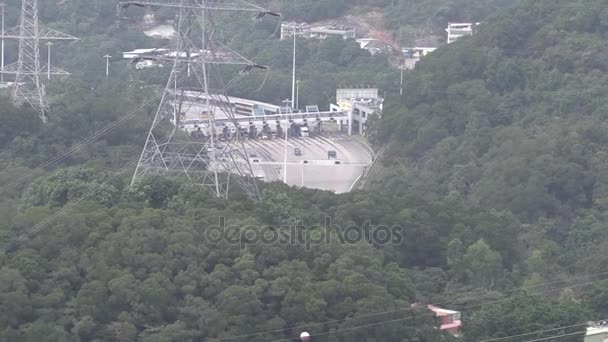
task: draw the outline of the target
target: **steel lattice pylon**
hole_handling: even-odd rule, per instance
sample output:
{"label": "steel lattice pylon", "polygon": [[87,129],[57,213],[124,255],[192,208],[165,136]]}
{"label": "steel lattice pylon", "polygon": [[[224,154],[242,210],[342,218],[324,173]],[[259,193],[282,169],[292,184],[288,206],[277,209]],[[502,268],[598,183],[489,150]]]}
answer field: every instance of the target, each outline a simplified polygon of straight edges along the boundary
{"label": "steel lattice pylon", "polygon": [[55,75],[68,75],[70,74],[60,69],[47,64],[41,67],[39,46],[41,40],[76,40],[77,38],[46,27],[40,26],[38,22],[38,0],[22,0],[22,5],[19,26],[8,30],[4,34],[4,38],[10,38],[19,40],[19,50],[18,61],[5,66],[3,74],[15,74],[15,79],[11,95],[13,102],[17,105],[21,105],[27,103],[39,112],[40,117],[44,123],[47,121],[47,115],[49,111],[49,106],[41,76],[46,74]]}
{"label": "steel lattice pylon", "polygon": [[[162,174],[182,177],[207,187],[218,197],[228,197],[230,178],[235,178],[243,191],[255,201],[261,197],[248,157],[239,129],[233,138],[218,144],[218,130],[215,124],[216,113],[221,112],[236,124],[233,108],[220,84],[220,90],[210,92],[210,68],[220,65],[241,65],[248,71],[255,67],[260,67],[224,45],[210,38],[215,29],[210,20],[212,11],[245,11],[258,13],[254,19],[258,20],[267,12],[262,8],[245,1],[233,0],[159,0],[155,1],[123,1],[118,4],[123,10],[132,5],[143,6],[158,6],[172,8],[178,10],[177,35],[174,50],[171,54],[142,56],[142,58],[171,61],[173,65],[132,180],[132,185],[145,176]],[[206,122],[206,127],[201,131],[187,134],[180,129],[180,123],[188,111],[199,113]]]}

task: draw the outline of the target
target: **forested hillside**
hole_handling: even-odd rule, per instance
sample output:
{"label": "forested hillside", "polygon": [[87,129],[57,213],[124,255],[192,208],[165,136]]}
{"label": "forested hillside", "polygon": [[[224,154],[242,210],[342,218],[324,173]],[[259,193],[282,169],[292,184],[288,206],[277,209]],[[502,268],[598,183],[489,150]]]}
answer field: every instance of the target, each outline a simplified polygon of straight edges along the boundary
{"label": "forested hillside", "polygon": [[[436,51],[420,62],[415,71],[406,75],[404,97],[393,97],[391,106],[377,126],[377,143],[389,146],[383,161],[383,172],[374,184],[375,190],[395,198],[416,196],[431,201],[453,201],[504,215],[518,224],[514,233],[520,242],[518,271],[526,268],[529,282],[555,277],[560,272],[597,272],[605,270],[608,233],[605,223],[608,184],[605,173],[607,148],[606,103],[602,95],[606,90],[605,38],[608,29],[606,1],[562,2],[534,1],[490,18],[480,26],[478,35]],[[463,234],[449,242],[449,246],[466,246],[472,243],[461,240],[472,230],[463,227]],[[513,258],[501,252],[504,262]],[[499,248],[504,242],[491,247]]]}
{"label": "forested hillside", "polygon": [[[159,342],[210,341],[294,341],[304,329],[313,335],[312,342],[331,341],[454,341],[434,327],[438,324],[425,305],[433,303],[463,312],[463,340],[473,342],[551,329],[552,333],[526,334],[526,340],[582,332],[586,321],[608,318],[608,228],[606,222],[608,203],[606,101],[602,95],[606,87],[605,37],[608,32],[608,1],[537,0],[499,11],[488,18],[476,35],[441,48],[424,58],[405,78],[404,96],[398,96],[399,73],[390,68],[386,56],[371,56],[349,41],[302,42],[298,69],[303,77],[302,97],[306,103],[328,103],[336,87],[364,77],[388,95],[383,116],[373,126],[372,142],[387,149],[369,188],[342,195],[275,184],[262,185],[263,201],[251,202],[235,189],[229,200],[216,199],[196,185],[154,176],[130,187],[133,162],[139,155],[156,103],[150,100],[167,72],[138,73],[124,61],[112,63],[112,76],[105,80],[101,55],[158,43],[115,22],[115,6],[104,6],[105,1],[41,1],[43,16],[51,25],[83,37],[57,56],[75,75],[49,86],[54,108],[49,124],[42,125],[32,110],[13,107],[8,99],[0,97],[0,309],[0,341],[130,341]],[[235,94],[276,101],[289,96],[290,43],[276,40],[276,23],[269,21],[239,35],[233,45],[271,67],[270,75],[251,75],[233,89]],[[273,1],[268,4],[310,21],[344,13],[352,5],[415,8],[431,22],[446,9],[463,11],[462,19],[485,15],[510,2],[451,1],[432,6],[433,1]],[[371,225],[389,227],[390,239],[349,236],[346,232]],[[212,234],[225,218],[225,226],[241,227],[242,235],[217,238]],[[285,227],[304,241],[267,240],[285,233]],[[123,117],[122,123],[88,141],[98,130]],[[15,18],[17,1],[9,1],[11,18]],[[410,15],[401,10],[387,12],[387,16]],[[559,341],[582,341],[580,334]],[[404,22],[386,20],[386,25],[402,26]],[[241,32],[235,26],[223,34]]]}

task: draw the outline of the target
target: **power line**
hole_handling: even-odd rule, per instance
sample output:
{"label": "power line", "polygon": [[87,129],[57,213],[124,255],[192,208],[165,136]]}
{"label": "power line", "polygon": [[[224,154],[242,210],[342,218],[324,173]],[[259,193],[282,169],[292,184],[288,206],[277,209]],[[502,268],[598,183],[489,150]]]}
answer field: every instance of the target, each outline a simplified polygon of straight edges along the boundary
{"label": "power line", "polygon": [[[161,97],[161,94],[156,94],[128,114],[111,123],[61,154],[53,158],[43,165],[8,183],[0,188],[0,193],[13,187],[23,181],[41,172],[46,168],[54,165],[69,155],[73,153],[82,147],[96,140],[127,120],[133,116],[147,105]],[[92,192],[89,196],[84,196],[80,199],[67,205],[51,216],[32,227],[22,234],[17,237],[10,238],[11,240],[0,247],[0,254],[4,252],[21,241],[45,228],[53,220],[63,215],[70,209],[82,202],[96,192]],[[188,77],[184,75],[177,78],[181,80]],[[129,164],[127,169],[133,165]],[[269,40],[272,36],[265,39]],[[113,176],[109,181],[115,178]],[[126,169],[122,169],[121,173]],[[100,186],[97,190],[101,189]],[[260,51],[258,55],[262,52]]]}
{"label": "power line", "polygon": [[537,339],[525,341],[526,342],[536,342],[555,339],[560,339],[565,337],[583,334],[587,333],[584,331],[581,332],[578,332],[560,335],[559,335],[548,337]]}
{"label": "power line", "polygon": [[94,189],[86,193],[77,200],[69,203],[53,214],[35,225],[27,229],[17,236],[10,237],[8,242],[0,245],[0,254],[4,254],[11,248],[15,246],[20,242],[23,241],[46,228],[52,221],[68,212],[70,210],[79,205],[79,204],[95,195],[99,191],[107,187],[107,186],[124,172],[134,167],[137,162],[131,162],[113,175],[105,180]]}
{"label": "power line", "polygon": [[[283,332],[289,330],[298,329],[298,330],[327,324],[338,323],[342,323],[350,321],[390,314],[395,314],[403,312],[415,310],[415,308],[407,308],[403,309],[380,312],[343,319],[326,321],[310,324],[302,325],[280,329],[270,330],[248,334],[241,335],[214,340],[217,341],[227,341],[237,339],[259,336],[259,335]],[[533,286],[525,287],[503,292],[506,293],[510,293],[524,291],[531,289],[537,288],[564,282],[588,278],[597,276],[608,275],[608,271],[584,276],[576,277],[565,280],[545,283]],[[474,297],[459,298],[434,304],[432,305],[440,305],[458,301],[483,298],[485,296],[476,296]],[[570,287],[568,284],[553,290],[540,291],[539,293],[548,293]],[[514,298],[499,299],[497,302],[509,300]],[[433,314],[418,316],[420,317],[429,316]],[[598,281],[608,280],[607,278]],[[583,285],[574,285],[578,287]],[[528,295],[520,296],[522,298]],[[484,305],[482,303],[475,305]],[[466,306],[460,309],[468,308]]]}
{"label": "power line", "polygon": [[495,338],[484,340],[478,342],[491,342],[514,338],[516,337],[520,337],[547,332],[549,332],[563,329],[567,329],[581,326],[585,326],[589,323],[587,322],[583,323],[568,326],[564,326],[550,329],[534,331],[532,332],[519,334],[517,335],[512,335],[503,337]]}
{"label": "power line", "polygon": [[[368,327],[405,321],[417,318],[425,317],[434,316],[434,314],[427,314],[414,317],[409,317],[378,322],[352,327],[330,331],[316,334],[311,334],[311,337],[318,336],[329,335],[341,332],[348,331]],[[460,310],[473,308],[482,306],[487,305],[491,305],[509,301],[514,299],[525,298],[527,295],[523,296],[520,296],[482,303],[466,306],[458,309]],[[595,281],[571,286],[567,286],[570,288],[581,287],[608,280],[608,277],[600,280]],[[287,338],[285,339],[281,339],[270,341],[271,342],[275,342],[292,341],[294,338]],[[548,293],[557,291],[563,288],[546,291],[540,293]],[[532,340],[527,342],[533,342]]]}
{"label": "power line", "polygon": [[10,189],[29,178],[42,172],[47,168],[56,164],[71,154],[77,151],[81,148],[95,141],[99,138],[103,136],[116,127],[132,117],[146,106],[160,97],[158,94],[147,100],[138,107],[126,115],[123,116],[89,136],[82,141],[56,156],[42,165],[32,170],[0,187],[0,193]]}
{"label": "power line", "polygon": [[[84,146],[95,141],[116,127],[132,117],[147,105],[161,97],[161,94],[157,94],[147,100],[141,105],[126,115],[118,119],[96,132],[79,143],[73,146],[69,149],[56,156],[41,166],[28,172],[27,173],[0,187],[0,193],[4,192],[12,188],[18,184],[37,174],[41,173],[44,169],[54,165],[79,149]],[[91,56],[96,56],[101,51],[105,49],[105,47],[91,50],[85,55],[77,59],[78,62],[88,59]],[[116,41],[130,33],[129,31],[123,31],[122,33],[110,38],[114,41]],[[48,129],[46,125],[43,131],[38,135],[43,135]],[[271,39],[275,33],[269,36],[264,40],[266,41]],[[256,57],[260,55],[264,50],[257,52]],[[280,20],[277,25],[280,27]],[[227,85],[227,88],[231,85]]]}
{"label": "power line", "polygon": [[[576,91],[571,92],[563,91],[554,91],[556,92],[547,91],[521,90],[526,94],[554,94],[558,95],[575,94],[584,94],[588,92]],[[32,173],[29,173],[0,188],[0,193],[12,187],[17,183],[30,177]],[[55,162],[55,158],[62,159],[67,155],[76,151],[72,148],[51,160],[46,164],[41,167],[44,168],[54,164]],[[88,58],[92,55],[97,55],[100,50],[106,49],[100,47],[92,50],[87,54],[78,58],[74,64]],[[124,31],[120,34],[110,38],[112,43],[129,34],[129,31]],[[506,51],[516,51],[523,52],[527,51],[540,52],[540,50],[512,49],[500,49]],[[443,91],[433,91],[423,90],[423,92],[439,93],[444,94],[447,92]],[[228,82],[224,89],[229,89],[234,82]],[[263,51],[261,51],[255,56],[257,57]],[[40,169],[34,170],[36,173],[40,171]],[[86,140],[82,143],[89,144]],[[118,120],[120,123],[125,120]],[[270,39],[272,35],[266,39],[266,40]],[[79,149],[82,145],[77,145]],[[238,76],[235,80],[239,80]],[[114,128],[114,125],[110,130]],[[93,142],[96,138],[92,140]]]}

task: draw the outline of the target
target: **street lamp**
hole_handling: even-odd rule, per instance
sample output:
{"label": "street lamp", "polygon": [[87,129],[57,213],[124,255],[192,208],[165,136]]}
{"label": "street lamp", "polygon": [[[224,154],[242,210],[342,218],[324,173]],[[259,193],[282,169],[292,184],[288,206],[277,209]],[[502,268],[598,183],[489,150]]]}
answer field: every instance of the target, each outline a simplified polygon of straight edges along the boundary
{"label": "street lamp", "polygon": [[0,68],[0,83],[4,83],[4,75],[5,55],[5,41],[4,37],[5,31],[5,8],[6,4],[0,2],[1,14],[1,47]]}
{"label": "street lamp", "polygon": [[287,183],[287,154],[288,132],[288,127],[289,121],[288,117],[289,111],[289,106],[287,105],[291,104],[293,109],[293,101],[287,99],[282,102],[286,104],[285,123],[285,128],[284,133],[285,137],[284,142],[284,161],[283,170],[284,168],[283,177],[283,181],[286,185]]}
{"label": "street lamp", "polygon": [[46,43],[47,47],[47,80],[50,80],[51,70],[51,46],[54,44],[50,41]]}
{"label": "street lamp", "polygon": [[295,104],[294,108],[297,109],[299,108],[299,89],[300,79],[296,80],[296,93]]}
{"label": "street lamp", "polygon": [[108,78],[109,72],[109,59],[113,56],[111,56],[108,54],[106,54],[106,55],[102,57],[106,58],[106,71],[105,75],[107,79]]}
{"label": "street lamp", "polygon": [[405,62],[404,65],[403,65],[399,68],[401,72],[400,83],[400,95],[403,95],[403,78],[404,76]]}
{"label": "street lamp", "polygon": [[295,25],[294,27],[293,38],[293,53],[292,80],[292,95],[291,99],[292,109],[295,104],[295,98],[296,78],[296,35],[297,37]]}

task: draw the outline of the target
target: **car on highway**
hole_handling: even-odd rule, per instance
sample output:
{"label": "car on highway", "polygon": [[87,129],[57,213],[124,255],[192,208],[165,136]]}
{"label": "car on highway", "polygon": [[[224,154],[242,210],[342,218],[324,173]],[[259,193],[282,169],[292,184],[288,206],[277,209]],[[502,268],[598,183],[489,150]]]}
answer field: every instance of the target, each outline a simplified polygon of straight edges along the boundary
{"label": "car on highway", "polygon": [[337,152],[332,150],[330,151],[328,151],[328,159],[332,160],[333,159],[337,159]]}
{"label": "car on highway", "polygon": [[303,137],[309,137],[310,135],[310,134],[309,130],[307,126],[302,126],[300,130],[302,138]]}
{"label": "car on highway", "polygon": [[295,148],[294,151],[294,155],[299,156],[303,155],[302,154],[302,152],[300,148]]}

